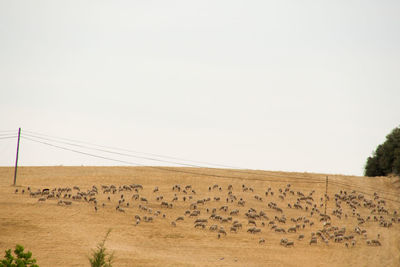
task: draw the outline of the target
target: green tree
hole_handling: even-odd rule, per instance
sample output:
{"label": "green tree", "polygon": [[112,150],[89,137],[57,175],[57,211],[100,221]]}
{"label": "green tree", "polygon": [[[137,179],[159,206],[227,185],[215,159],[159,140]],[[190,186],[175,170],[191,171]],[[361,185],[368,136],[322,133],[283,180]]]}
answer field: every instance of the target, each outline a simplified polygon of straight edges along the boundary
{"label": "green tree", "polygon": [[91,267],[112,267],[113,257],[114,259],[114,253],[109,254],[105,246],[105,243],[111,231],[111,229],[109,229],[105,237],[97,246],[96,250],[92,250],[92,253],[90,258],[89,256],[89,261],[91,265]]}
{"label": "green tree", "polygon": [[31,259],[32,255],[33,254],[29,251],[25,253],[24,254],[24,250],[23,246],[17,244],[15,249],[14,252],[16,256],[16,258],[12,255],[11,250],[11,249],[6,250],[5,253],[6,253],[5,258],[0,261],[0,267],[39,267],[36,263],[36,259]]}
{"label": "green tree", "polygon": [[393,129],[391,133],[387,135],[384,143],[379,145],[375,151],[372,156],[368,157],[365,167],[365,176],[383,176],[391,174],[400,175],[400,127],[396,127],[398,128]]}

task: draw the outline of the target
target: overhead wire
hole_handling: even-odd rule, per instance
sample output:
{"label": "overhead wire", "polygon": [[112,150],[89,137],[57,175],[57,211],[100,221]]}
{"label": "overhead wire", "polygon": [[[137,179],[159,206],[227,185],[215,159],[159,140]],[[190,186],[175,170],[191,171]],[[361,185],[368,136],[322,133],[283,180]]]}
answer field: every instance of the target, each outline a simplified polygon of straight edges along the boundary
{"label": "overhead wire", "polygon": [[[283,177],[279,176],[280,180],[258,179],[254,178],[223,175],[213,174],[201,173],[190,171],[182,170],[178,170],[172,167],[166,168],[167,167],[152,166],[148,166],[135,162],[128,161],[111,158],[98,155],[64,147],[46,142],[41,141],[25,136],[22,137],[28,140],[61,149],[85,155],[112,161],[126,164],[131,165],[148,167],[154,169],[171,172],[202,176],[222,178],[236,179],[245,180],[255,180],[267,182],[295,182],[292,180],[281,180],[285,178],[290,179],[296,179],[295,183],[296,182],[303,183],[316,184],[320,184],[324,183],[321,179],[317,181],[313,180],[309,178],[304,178],[304,180],[300,181],[299,180],[300,177],[288,176]],[[330,181],[329,184],[336,186],[341,186],[346,187],[352,189],[357,189],[357,191],[366,195],[374,196],[372,194],[359,190],[360,187],[357,187],[355,184],[351,185],[342,182],[336,181]],[[380,197],[383,199],[394,202],[400,203],[400,201],[385,197]],[[375,188],[377,192],[382,192],[386,194],[393,194]],[[81,146],[81,148],[87,148],[89,147]],[[122,153],[118,153],[121,155],[127,156]],[[100,152],[102,150],[96,149]],[[201,168],[205,167],[195,166]],[[108,151],[102,151],[105,152],[110,152]],[[248,173],[251,174],[256,174],[254,173]]]}
{"label": "overhead wire", "polygon": [[119,155],[122,156],[131,157],[161,162],[166,163],[176,164],[179,165],[191,167],[196,167],[201,168],[202,166],[190,164],[176,162],[163,160],[153,158],[137,156],[131,154],[116,152],[108,150],[90,147],[89,146],[81,145],[76,144],[68,142],[60,141],[52,139],[35,136],[30,134],[25,134],[24,132],[23,136],[26,136],[54,142],[65,144],[72,146],[88,149],[94,150],[97,151],[102,152]]}
{"label": "overhead wire", "polygon": [[[43,140],[60,143],[77,147],[82,148],[94,150],[96,151],[108,153],[117,155],[142,159],[154,161],[166,163],[170,163],[183,166],[199,168],[205,168],[205,166],[183,163],[157,159],[153,158],[139,156],[130,154],[117,152],[103,149],[95,148],[84,145],[76,144],[69,142],[55,140],[54,138],[47,138],[27,133],[23,133],[22,136],[26,136]],[[233,169],[235,170],[230,170],[231,172],[254,175],[265,177],[267,175],[270,177],[273,176],[278,178],[282,178],[282,176],[269,174],[264,174],[256,173],[243,170]],[[293,177],[289,177],[285,174],[285,178],[301,179],[312,181],[322,182],[322,179],[315,178]]]}
{"label": "overhead wire", "polygon": [[16,135],[15,136],[1,137],[0,136],[0,140],[9,139],[18,137]]}
{"label": "overhead wire", "polygon": [[17,135],[15,133],[0,133],[0,136],[4,136]]}
{"label": "overhead wire", "polygon": [[152,153],[144,152],[133,150],[108,146],[100,145],[88,142],[78,140],[74,139],[59,137],[54,136],[40,133],[31,131],[29,130],[25,130],[23,131],[29,133],[33,134],[40,135],[47,137],[55,138],[63,140],[75,142],[83,144],[91,145],[105,148],[110,149],[128,152],[144,154],[145,155],[153,156],[161,158],[167,158],[171,159],[184,161],[189,162],[205,164],[207,165],[219,167],[234,169],[242,169],[242,168],[235,166],[206,162],[202,161],[198,161],[186,159],[182,159],[182,158],[163,155]]}
{"label": "overhead wire", "polygon": [[[277,180],[259,179],[246,177],[230,176],[226,175],[212,174],[196,172],[183,170],[177,170],[172,167],[166,168],[168,167],[152,166],[147,166],[143,164],[135,162],[116,159],[93,154],[57,145],[52,144],[47,142],[36,140],[29,137],[23,136],[23,140],[24,139],[39,143],[49,146],[69,151],[89,156],[98,158],[112,161],[126,164],[131,165],[146,167],[159,170],[171,172],[181,173],[193,175],[212,177],[223,178],[235,179],[246,180],[254,180],[270,182],[295,182],[292,180]],[[308,181],[304,180],[302,181],[295,181],[301,183],[312,183],[314,184],[319,183],[323,183],[324,182]]]}
{"label": "overhead wire", "polygon": [[[146,165],[134,162],[115,159],[92,154],[51,144],[47,142],[38,141],[38,139],[61,143],[82,148],[95,150],[101,152],[110,153],[122,156],[132,157],[162,162],[167,163],[171,163],[184,166],[200,168],[206,168],[206,167],[197,165],[163,160],[117,152],[80,145],[72,143],[73,142],[117,150],[124,151],[128,151],[136,153],[141,153],[151,155],[160,156],[160,155],[118,148],[99,145],[72,139],[49,136],[53,139],[42,137],[47,135],[25,130],[23,134],[25,139],[55,147],[73,152],[117,162],[131,165],[142,166]],[[244,174],[256,175],[270,178],[272,176],[279,178],[280,180],[252,179],[255,180],[276,182],[294,182],[286,180],[284,181],[282,179],[295,179],[298,183],[300,179],[307,183],[324,183],[323,178],[308,178],[295,176],[264,174],[256,173],[237,169],[231,170],[228,171]],[[152,168],[167,171],[171,171],[195,175],[204,175],[214,177],[226,178],[247,179],[242,177],[218,175],[214,174],[208,174],[178,170],[175,169],[152,166],[146,166]],[[329,183],[352,188],[358,188],[356,184],[351,185],[337,181],[330,181]],[[395,193],[385,191],[374,188],[369,189],[367,185],[367,189],[394,196]],[[67,142],[56,140],[53,138],[64,140],[71,141]],[[175,158],[173,157],[164,156],[167,158]],[[28,138],[36,138],[36,140]],[[187,162],[191,160],[183,160]],[[216,166],[220,164],[212,164]],[[214,169],[220,171],[222,169]],[[224,165],[226,167],[230,166]],[[208,168],[211,169],[215,168]]]}

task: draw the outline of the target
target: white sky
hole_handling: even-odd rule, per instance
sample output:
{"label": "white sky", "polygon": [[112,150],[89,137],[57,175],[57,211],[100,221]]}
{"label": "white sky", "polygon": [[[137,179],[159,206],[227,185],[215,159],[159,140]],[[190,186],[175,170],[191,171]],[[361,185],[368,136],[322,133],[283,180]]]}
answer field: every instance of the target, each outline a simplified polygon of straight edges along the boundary
{"label": "white sky", "polygon": [[[351,174],[362,175],[365,160],[390,131],[400,125],[400,1],[142,1],[0,1],[0,130],[28,130],[105,145],[190,159],[256,169]],[[114,163],[52,148],[26,140],[21,140],[20,165],[109,165]],[[16,140],[0,140],[0,166],[14,165]],[[161,165],[157,162],[133,160],[148,165]]]}

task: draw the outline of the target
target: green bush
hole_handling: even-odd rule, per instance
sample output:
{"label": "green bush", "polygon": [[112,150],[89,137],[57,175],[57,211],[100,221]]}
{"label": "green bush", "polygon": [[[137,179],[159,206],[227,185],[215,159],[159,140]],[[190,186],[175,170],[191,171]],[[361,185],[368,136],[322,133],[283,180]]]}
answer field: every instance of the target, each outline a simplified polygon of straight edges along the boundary
{"label": "green bush", "polygon": [[12,255],[11,250],[11,249],[6,250],[5,253],[6,253],[5,258],[0,261],[0,267],[39,267],[36,263],[36,259],[31,259],[32,255],[33,254],[29,251],[25,253],[24,254],[24,250],[23,246],[17,244],[15,249],[14,252],[16,256],[16,258]]}
{"label": "green bush", "polygon": [[98,244],[96,249],[92,251],[91,257],[89,257],[89,261],[91,265],[91,267],[112,267],[113,257],[114,259],[114,253],[109,253],[105,247],[105,243],[111,231],[111,229],[109,229],[104,239]]}
{"label": "green bush", "polygon": [[378,146],[371,157],[368,157],[365,167],[365,176],[385,176],[391,174],[400,176],[400,127],[396,127],[398,128],[393,129],[391,133],[386,136],[386,141],[382,144]]}

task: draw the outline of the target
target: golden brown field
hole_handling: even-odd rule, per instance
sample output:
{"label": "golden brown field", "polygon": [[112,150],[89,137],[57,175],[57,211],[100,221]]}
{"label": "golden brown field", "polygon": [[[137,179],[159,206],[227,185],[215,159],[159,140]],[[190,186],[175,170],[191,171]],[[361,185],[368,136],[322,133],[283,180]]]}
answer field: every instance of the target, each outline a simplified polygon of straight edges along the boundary
{"label": "golden brown field", "polygon": [[[400,212],[399,184],[395,178],[372,178],[329,175],[327,210],[330,219],[322,221],[324,211],[325,175],[321,174],[184,168],[168,168],[168,171],[150,167],[19,167],[18,172],[17,187],[12,186],[14,168],[1,167],[0,175],[0,257],[4,257],[4,250],[15,247],[17,243],[32,251],[40,266],[89,266],[88,255],[111,227],[112,231],[106,244],[107,248],[115,252],[115,266],[400,266],[400,217],[394,211]],[[279,244],[283,238],[295,243],[292,247]],[[201,223],[195,228],[196,219],[207,219],[204,230]],[[242,224],[242,228],[236,227],[237,233],[230,231],[235,221]],[[50,189],[48,194],[33,194],[45,188]],[[162,201],[172,204],[172,208],[161,207]],[[71,201],[72,205],[58,204],[59,200]],[[216,175],[221,177],[210,177],[193,173],[204,173]],[[255,233],[248,233],[248,228],[261,229]],[[315,236],[316,244],[310,244],[312,232]],[[335,194],[339,194],[342,199],[335,202]],[[217,231],[208,230],[213,225],[217,225]],[[173,190],[173,185],[180,185],[180,190]],[[115,209],[121,200],[120,207],[124,212]],[[141,216],[138,225],[134,215]],[[145,222],[145,217],[152,218],[150,222]],[[115,184],[115,193],[109,188]],[[83,198],[74,200],[79,193]],[[282,228],[286,233],[274,231]],[[239,205],[240,199],[244,200],[244,205]],[[131,197],[138,193],[138,200]],[[296,233],[287,231],[293,227]],[[299,240],[299,235],[304,235],[304,239]],[[92,186],[97,186],[97,194]],[[72,188],[77,185],[80,191]],[[145,197],[148,202],[140,200]],[[153,192],[156,186],[159,191]]]}

